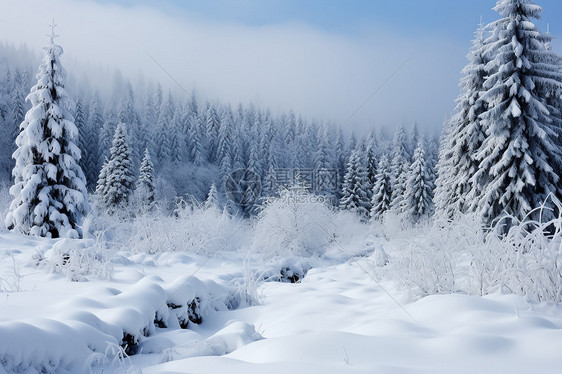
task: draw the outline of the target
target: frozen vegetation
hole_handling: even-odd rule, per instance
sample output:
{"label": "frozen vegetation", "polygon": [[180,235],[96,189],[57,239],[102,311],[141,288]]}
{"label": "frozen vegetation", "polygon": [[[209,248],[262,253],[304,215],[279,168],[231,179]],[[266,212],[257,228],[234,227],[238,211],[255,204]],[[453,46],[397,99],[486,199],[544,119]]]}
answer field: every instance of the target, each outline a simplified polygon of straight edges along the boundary
{"label": "frozen vegetation", "polygon": [[390,138],[374,131],[362,138],[290,113],[277,115],[252,105],[238,107],[167,94],[156,83],[139,92],[129,82],[117,81],[112,97],[105,97],[89,87],[69,89],[53,29],[35,83],[28,68],[14,61],[22,52],[2,45],[0,67],[0,127],[3,132],[0,163],[0,210],[7,223],[0,230],[0,373],[288,373],[375,373],[557,373],[562,365],[562,242],[561,165],[562,87],[561,60],[551,48],[551,35],[541,32],[533,22],[542,10],[530,0],[499,0],[495,8],[500,20],[479,26],[460,83],[462,89],[454,116],[446,121],[440,144],[413,126],[410,130],[400,127]]}

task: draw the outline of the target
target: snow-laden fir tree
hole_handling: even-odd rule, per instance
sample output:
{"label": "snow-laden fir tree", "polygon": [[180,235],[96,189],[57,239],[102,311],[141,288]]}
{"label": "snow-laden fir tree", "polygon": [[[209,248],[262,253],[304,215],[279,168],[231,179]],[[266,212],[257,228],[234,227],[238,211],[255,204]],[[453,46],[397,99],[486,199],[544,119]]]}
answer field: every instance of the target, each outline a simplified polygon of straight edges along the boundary
{"label": "snow-laden fir tree", "polygon": [[104,164],[105,159],[109,158],[109,153],[117,125],[117,120],[116,115],[113,111],[109,111],[105,113],[104,120],[102,127],[99,134],[99,164]]}
{"label": "snow-laden fir tree", "polygon": [[102,168],[96,192],[101,205],[111,214],[112,214],[123,208],[128,204],[134,185],[135,180],[131,158],[131,152],[130,147],[127,141],[126,124],[120,123],[116,129],[111,149],[110,150],[110,156]]}
{"label": "snow-laden fir tree", "polygon": [[411,164],[407,186],[405,193],[405,211],[409,219],[415,223],[419,222],[422,218],[431,216],[434,210],[433,199],[433,171],[431,165],[427,164],[425,153],[425,143],[422,138],[414,152],[412,166]]}
{"label": "snow-laden fir tree", "polygon": [[340,201],[340,209],[347,210],[353,212],[359,215],[362,220],[366,220],[369,215],[368,207],[370,206],[370,201],[368,201],[368,194],[366,190],[366,171],[363,165],[361,157],[358,151],[354,151],[350,157],[347,167],[347,171],[343,183],[343,195]]}
{"label": "snow-laden fir tree", "polygon": [[171,161],[172,150],[171,146],[172,142],[172,123],[174,115],[175,107],[172,97],[169,95],[162,105],[156,128],[157,130],[155,134],[156,142],[156,160],[158,165],[164,163]]}
{"label": "snow-laden fir tree", "polygon": [[49,44],[44,50],[45,54],[37,76],[37,84],[33,87],[27,98],[32,105],[20,127],[20,133],[16,140],[17,149],[13,154],[16,164],[13,171],[14,185],[10,190],[13,200],[6,218],[6,227],[30,235],[54,238],[64,236],[78,237],[81,233],[79,227],[84,215],[88,210],[86,184],[84,175],[78,163],[80,159],[80,151],[77,145],[79,131],[73,123],[74,119],[70,111],[72,104],[65,90],[66,72],[59,61],[64,49],[54,43],[55,36],[53,24]]}
{"label": "snow-laden fir tree", "polygon": [[220,121],[219,117],[213,105],[208,103],[205,115],[205,124],[206,136],[208,141],[207,146],[208,144],[208,157],[207,157],[210,162],[215,162],[217,159],[217,150],[219,141]]}
{"label": "snow-laden fir tree", "polygon": [[[25,116],[24,97],[23,88],[19,87],[14,87],[13,92],[13,96],[11,102],[11,112],[6,113],[8,117],[4,119],[7,126],[6,130],[6,141],[3,145],[7,154],[7,160],[12,161],[11,156],[17,147],[15,141],[20,132],[20,125],[23,121]],[[15,163],[13,162],[9,162],[9,171],[13,170]]]}
{"label": "snow-laden fir tree", "polygon": [[413,161],[413,156],[416,148],[418,147],[418,144],[420,140],[420,133],[418,123],[415,121],[412,127],[411,134],[409,138],[408,149],[409,154],[412,156],[411,160]]}
{"label": "snow-laden fir tree", "polygon": [[437,215],[446,218],[452,218],[457,214],[467,212],[466,200],[471,188],[470,180],[478,169],[479,164],[475,157],[475,153],[481,145],[485,135],[479,116],[486,109],[486,104],[483,100],[479,100],[483,92],[483,85],[487,74],[485,66],[487,61],[484,56],[484,24],[479,24],[472,47],[467,57],[469,61],[462,72],[463,76],[459,84],[462,89],[462,93],[457,99],[456,113],[446,124],[442,141],[438,165],[438,177],[436,181],[435,202]]}
{"label": "snow-laden fir tree", "polygon": [[86,177],[88,189],[94,190],[99,172],[100,158],[100,152],[99,135],[104,122],[102,110],[98,92],[96,92],[90,101],[89,112],[89,116],[85,126],[84,130],[81,134],[84,140],[82,144],[84,150],[82,154],[82,159],[83,169]]}
{"label": "snow-laden fir tree", "polygon": [[170,162],[178,164],[183,161],[183,157],[184,151],[183,147],[185,143],[185,132],[183,132],[183,125],[182,121],[185,119],[184,109],[182,106],[178,105],[173,116],[170,128]]}
{"label": "snow-laden fir tree", "polygon": [[100,203],[102,202],[102,196],[104,196],[106,187],[107,185],[107,169],[108,159],[106,158],[103,162],[100,171],[96,184],[95,194],[97,198]]}
{"label": "snow-laden fir tree", "polygon": [[133,165],[138,166],[141,160],[145,134],[142,130],[140,120],[135,105],[135,100],[133,90],[131,84],[127,80],[125,87],[125,94],[120,108],[117,114],[118,123],[125,123],[127,126],[127,130],[131,147],[131,158]]}
{"label": "snow-laden fir tree", "polygon": [[375,136],[372,133],[367,140],[367,147],[366,151],[364,155],[364,159],[366,170],[366,186],[367,196],[369,203],[368,208],[370,212],[372,209],[371,200],[372,202],[373,193],[376,182],[377,170],[377,161],[376,156],[377,148],[377,144]]}
{"label": "snow-laden fir tree", "polygon": [[404,196],[407,184],[410,162],[409,163],[410,157],[408,151],[408,146],[406,133],[403,127],[401,126],[394,135],[392,146],[392,154],[393,156],[391,164],[392,176],[392,189],[391,208],[398,213],[403,213],[405,208],[405,203]]}
{"label": "snow-laden fir tree", "polygon": [[137,181],[136,186],[135,194],[140,204],[144,205],[146,207],[151,208],[155,200],[155,194],[154,171],[153,165],[148,148],[146,148],[140,167],[139,172],[139,177]]}
{"label": "snow-laden fir tree", "polygon": [[205,162],[206,158],[206,128],[205,124],[199,117],[192,113],[190,117],[190,133],[187,140],[189,143],[189,148],[191,151],[190,157],[195,165],[200,166]]}
{"label": "snow-laden fir tree", "polygon": [[[530,0],[500,0],[494,9],[504,17],[489,26],[495,30],[487,47],[493,57],[487,65],[487,77],[484,84],[485,93],[481,97],[488,107],[480,116],[487,135],[475,157],[480,162],[478,171],[474,175],[472,181],[475,187],[471,194],[472,201],[471,210],[479,213],[485,223],[490,223],[504,212],[522,220],[532,209],[538,207],[549,195],[560,196],[559,177],[555,168],[562,155],[555,143],[557,129],[562,125],[559,111],[548,102],[549,93],[560,92],[562,78],[558,57],[544,46],[552,38],[540,31],[531,20],[539,18],[542,9]],[[542,211],[542,219],[550,218],[550,211]]]}
{"label": "snow-laden fir tree", "polygon": [[204,205],[204,207],[208,209],[213,208],[218,208],[219,206],[219,201],[218,192],[215,184],[213,183],[212,183],[206,199]]}
{"label": "snow-laden fir tree", "polygon": [[372,195],[370,217],[377,220],[382,218],[385,212],[387,212],[390,208],[392,192],[392,176],[388,159],[384,154],[379,162]]}

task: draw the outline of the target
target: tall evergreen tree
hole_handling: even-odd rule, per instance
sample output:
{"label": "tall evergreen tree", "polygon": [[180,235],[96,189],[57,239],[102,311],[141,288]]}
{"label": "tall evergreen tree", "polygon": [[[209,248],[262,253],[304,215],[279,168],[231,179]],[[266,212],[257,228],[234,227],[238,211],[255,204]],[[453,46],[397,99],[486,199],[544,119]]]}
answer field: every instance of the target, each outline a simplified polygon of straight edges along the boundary
{"label": "tall evergreen tree", "polygon": [[368,195],[366,189],[366,171],[361,161],[361,158],[358,151],[352,152],[352,154],[348,163],[347,171],[343,183],[343,195],[340,201],[340,208],[354,212],[360,216],[362,220],[366,220],[369,215],[368,207],[370,206],[370,201],[368,201]]}
{"label": "tall evergreen tree", "polygon": [[110,157],[104,165],[101,172],[96,192],[103,207],[111,214],[112,214],[123,208],[128,204],[131,193],[132,193],[135,179],[131,157],[131,152],[127,137],[126,126],[124,123],[120,123],[116,129],[110,153]]}
{"label": "tall evergreen tree", "polygon": [[[473,190],[471,210],[478,212],[486,223],[490,223],[504,212],[522,220],[534,208],[539,206],[549,195],[560,196],[559,177],[556,166],[562,155],[555,142],[557,130],[562,124],[560,112],[547,101],[548,93],[558,92],[562,86],[562,75],[560,71],[559,58],[544,45],[552,38],[540,31],[531,20],[539,18],[542,9],[530,0],[500,0],[494,9],[504,17],[493,23],[494,34],[488,48],[493,57],[487,66],[488,73],[484,85],[485,92],[480,99],[486,103],[487,108],[480,116],[487,135],[475,157],[481,163],[472,180],[475,186]],[[548,220],[550,211],[544,211],[542,217]]]}
{"label": "tall evergreen tree", "polygon": [[109,158],[110,150],[117,125],[117,119],[115,113],[109,110],[105,115],[101,130],[99,136],[99,164],[102,164],[105,160],[105,159]]}
{"label": "tall evergreen tree", "polygon": [[206,135],[208,142],[207,144],[208,148],[208,158],[209,162],[215,162],[217,159],[217,152],[219,140],[220,125],[220,121],[216,110],[213,105],[207,103],[207,109],[205,115],[205,125]]}
{"label": "tall evergreen tree", "polygon": [[466,212],[470,203],[466,201],[471,189],[471,179],[478,169],[479,164],[474,155],[480,147],[485,137],[485,132],[479,117],[486,108],[486,103],[480,99],[483,93],[483,85],[487,74],[486,69],[487,60],[484,55],[484,24],[479,24],[471,50],[467,57],[469,62],[463,70],[463,76],[459,84],[463,91],[457,100],[456,114],[447,122],[444,136],[442,141],[438,165],[438,177],[436,181],[435,202],[437,215],[448,218],[452,218],[457,214]]}
{"label": "tall evergreen tree", "polygon": [[117,117],[118,121],[127,125],[129,139],[128,140],[131,145],[131,160],[134,165],[139,165],[142,157],[142,152],[145,134],[143,133],[140,120],[135,105],[134,93],[130,82],[127,82],[125,89],[125,96]]}
{"label": "tall evergreen tree", "polygon": [[377,144],[374,136],[370,136],[367,140],[366,151],[364,156],[364,160],[366,167],[366,189],[368,197],[369,205],[369,211],[371,211],[372,207],[371,203],[376,182],[377,170],[376,150]]}
{"label": "tall evergreen tree", "polygon": [[90,102],[89,115],[85,125],[82,137],[84,140],[82,144],[84,150],[82,156],[83,169],[85,173],[88,188],[93,190],[95,188],[100,166],[100,146],[99,137],[104,121],[98,92],[96,92]]}
{"label": "tall evergreen tree", "polygon": [[392,173],[392,186],[393,184],[391,203],[391,208],[398,213],[404,213],[405,205],[404,197],[406,188],[409,169],[410,164],[406,134],[404,128],[400,127],[395,134],[393,139],[392,150],[393,157],[391,165]]}
{"label": "tall evergreen tree", "polygon": [[80,151],[77,146],[78,131],[73,122],[74,118],[70,112],[72,104],[65,90],[66,72],[59,61],[64,49],[54,43],[55,36],[53,24],[49,44],[44,50],[44,57],[37,76],[37,84],[32,88],[28,98],[32,105],[20,127],[20,133],[16,140],[17,149],[13,154],[16,164],[13,171],[14,185],[10,190],[13,200],[6,218],[7,227],[30,235],[55,238],[66,235],[77,237],[81,234],[79,228],[84,214],[88,211],[87,194],[84,175],[78,163],[80,159]]}
{"label": "tall evergreen tree", "polygon": [[389,162],[387,157],[383,155],[380,160],[378,165],[375,184],[374,184],[371,202],[371,208],[370,215],[372,219],[381,219],[383,216],[390,208],[392,192],[392,177]]}
{"label": "tall evergreen tree", "polygon": [[410,169],[407,187],[405,194],[405,200],[406,206],[405,210],[410,220],[416,223],[424,217],[428,217],[432,215],[434,210],[433,203],[433,172],[431,166],[427,165],[425,154],[425,145],[423,139],[414,151],[413,162]]}
{"label": "tall evergreen tree", "polygon": [[136,188],[135,192],[136,196],[141,204],[148,208],[151,208],[155,200],[155,194],[154,171],[153,165],[148,148],[145,150],[143,158],[141,162],[139,173],[139,177],[136,184]]}
{"label": "tall evergreen tree", "polygon": [[216,187],[214,183],[211,186],[208,194],[204,204],[205,208],[209,209],[210,208],[217,208],[219,207],[219,203],[218,192]]}

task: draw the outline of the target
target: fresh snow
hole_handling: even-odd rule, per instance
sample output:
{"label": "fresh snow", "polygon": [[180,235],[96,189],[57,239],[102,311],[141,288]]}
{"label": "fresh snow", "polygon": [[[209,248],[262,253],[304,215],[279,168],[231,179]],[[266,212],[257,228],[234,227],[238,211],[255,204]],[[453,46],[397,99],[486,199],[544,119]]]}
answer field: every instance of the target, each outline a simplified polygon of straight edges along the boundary
{"label": "fresh snow", "polygon": [[[258,283],[254,294],[259,303],[246,303],[252,286],[243,268],[273,276],[283,262],[264,262],[242,250],[220,252],[212,256],[183,252],[148,254],[121,250],[113,256],[113,280],[103,280],[91,275],[83,282],[71,282],[62,274],[32,265],[40,252],[47,258],[60,247],[67,248],[84,244],[83,240],[55,240],[27,237],[9,233],[0,235],[0,274],[17,276],[20,288],[0,294],[0,372],[79,372],[206,373],[222,372],[243,373],[285,373],[288,369],[311,373],[452,373],[496,372],[523,373],[556,373],[562,364],[562,307],[558,305],[529,303],[520,297],[499,292],[483,297],[456,294],[429,296],[411,303],[408,294],[385,276],[387,259],[401,251],[396,246],[379,237],[355,244],[354,259],[335,254],[309,260],[312,267],[299,283],[268,281]],[[201,299],[200,310],[204,320],[199,324],[189,323],[187,330],[178,325],[178,309],[169,309],[167,304],[181,305],[197,296]],[[139,339],[135,354],[125,358],[119,345],[124,331]],[[154,325],[155,316],[166,323],[166,329]],[[290,266],[298,261],[288,258],[284,264]],[[398,301],[393,302],[386,290]],[[15,284],[11,277],[6,284]]]}

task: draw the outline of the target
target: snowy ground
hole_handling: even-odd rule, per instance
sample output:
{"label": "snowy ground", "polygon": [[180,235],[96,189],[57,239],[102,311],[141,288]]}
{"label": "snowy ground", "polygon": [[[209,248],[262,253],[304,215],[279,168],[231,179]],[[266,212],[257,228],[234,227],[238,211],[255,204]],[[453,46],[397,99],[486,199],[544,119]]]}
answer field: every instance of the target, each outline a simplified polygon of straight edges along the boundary
{"label": "snowy ground", "polygon": [[[520,297],[498,293],[484,297],[455,294],[426,297],[415,302],[408,302],[408,296],[383,275],[385,269],[374,266],[377,253],[346,260],[334,257],[312,262],[313,267],[300,283],[252,282],[258,269],[273,276],[280,263],[257,263],[235,250],[216,253],[213,257],[185,253],[133,254],[123,250],[113,257],[113,280],[101,280],[94,276],[86,276],[88,281],[76,282],[46,266],[34,267],[39,252],[48,259],[56,241],[30,238],[4,232],[0,237],[0,277],[3,291],[0,295],[0,372],[33,372],[176,373],[285,373],[289,372],[322,373],[559,373],[562,362],[562,306],[550,304],[529,304]],[[200,295],[199,310],[203,317],[201,324],[188,323],[188,330],[179,327],[177,310],[168,307],[169,301],[179,304]],[[124,330],[139,338],[136,354],[126,358],[119,347]],[[154,317],[169,327],[155,327]],[[258,301],[254,306],[244,302],[252,297]],[[387,251],[392,258],[392,248],[389,244]]]}

